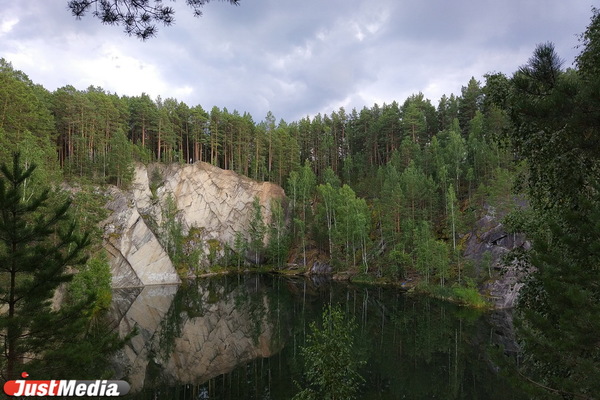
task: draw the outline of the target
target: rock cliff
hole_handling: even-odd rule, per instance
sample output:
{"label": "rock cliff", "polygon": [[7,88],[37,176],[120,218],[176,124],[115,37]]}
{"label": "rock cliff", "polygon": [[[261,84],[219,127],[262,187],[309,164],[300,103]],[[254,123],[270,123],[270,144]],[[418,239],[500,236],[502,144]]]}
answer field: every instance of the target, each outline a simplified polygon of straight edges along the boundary
{"label": "rock cliff", "polygon": [[226,245],[232,248],[238,232],[248,239],[249,224],[253,214],[253,200],[259,198],[264,221],[267,225],[271,219],[271,200],[285,198],[283,188],[271,183],[254,181],[230,171],[224,170],[202,162],[191,164],[165,164],[136,165],[134,178],[130,190],[124,191],[114,188],[110,189],[111,201],[106,205],[112,215],[103,223],[105,247],[110,255],[113,287],[127,287],[160,284],[179,283],[179,278],[160,235],[169,201],[176,207],[175,215],[183,235],[187,235],[193,227],[198,236],[188,244],[196,247],[203,256],[199,260],[199,264],[206,264],[208,254],[212,252],[221,255]]}
{"label": "rock cliff", "polygon": [[486,214],[475,223],[475,227],[466,240],[464,254],[465,258],[472,260],[480,275],[488,275],[490,279],[482,286],[482,290],[491,298],[496,309],[514,308],[520,290],[523,285],[522,280],[524,273],[515,262],[506,263],[503,257],[511,251],[518,248],[529,249],[531,245],[522,234],[507,233],[502,221],[507,212],[499,211],[489,205],[485,205]]}

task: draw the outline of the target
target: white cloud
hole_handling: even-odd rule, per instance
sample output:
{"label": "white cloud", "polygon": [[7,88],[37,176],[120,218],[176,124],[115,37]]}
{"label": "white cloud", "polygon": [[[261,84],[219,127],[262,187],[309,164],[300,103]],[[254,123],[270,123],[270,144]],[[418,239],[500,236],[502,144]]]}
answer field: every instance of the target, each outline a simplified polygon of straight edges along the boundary
{"label": "white cloud", "polygon": [[0,18],[0,55],[50,90],[69,84],[81,89],[94,85],[119,94],[136,95],[146,92],[152,96],[170,97],[209,109],[214,105],[250,112],[256,120],[261,120],[270,109],[278,117],[290,121],[309,114],[328,113],[341,106],[358,108],[395,100],[401,103],[409,95],[421,91],[435,103],[442,94],[458,93],[472,76],[481,81],[485,72],[498,71],[509,73],[526,61],[536,44],[548,40],[556,42],[560,54],[571,62],[577,42],[575,34],[584,30],[590,18],[590,6],[583,0],[572,0],[567,8],[563,0],[547,0],[541,12],[536,0],[500,2],[494,0],[441,2],[417,2],[405,0],[382,0],[375,2],[364,0],[306,0],[302,5],[274,0],[243,1],[240,7],[232,7],[224,2],[210,2],[201,19],[193,18],[185,4],[177,2],[176,25],[160,28],[158,37],[143,42],[123,34],[121,28],[105,26],[90,16],[77,22],[65,8],[52,2],[11,2],[5,16]]}
{"label": "white cloud", "polygon": [[180,99],[183,97],[189,97],[194,92],[194,88],[192,86],[186,85],[182,87],[175,88],[176,97]]}
{"label": "white cloud", "polygon": [[78,57],[69,68],[79,77],[79,81],[83,84],[95,84],[113,92],[121,94],[135,95],[145,92],[157,96],[169,86],[156,66],[147,62],[125,54],[123,49],[111,44],[104,43],[96,54],[88,53],[83,57]]}
{"label": "white cloud", "polygon": [[13,17],[3,17],[0,21],[0,36],[4,35],[10,32],[14,27],[16,25],[19,23],[19,18]]}

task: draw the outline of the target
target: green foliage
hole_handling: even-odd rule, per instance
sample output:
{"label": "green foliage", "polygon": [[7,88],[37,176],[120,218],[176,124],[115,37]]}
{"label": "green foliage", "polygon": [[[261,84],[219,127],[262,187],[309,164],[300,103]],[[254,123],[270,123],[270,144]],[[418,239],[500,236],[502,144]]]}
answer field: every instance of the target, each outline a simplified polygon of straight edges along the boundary
{"label": "green foliage", "polygon": [[457,236],[457,226],[458,214],[460,213],[454,188],[452,185],[449,185],[447,193],[447,200],[448,204],[447,207],[449,211],[449,223],[451,232],[452,244],[452,250],[456,251],[457,246],[456,242]]}
{"label": "green foliage", "polygon": [[478,309],[482,310],[489,309],[490,305],[479,292],[472,281],[468,280],[467,286],[455,284],[448,286],[441,286],[424,283],[420,283],[416,288],[419,292],[426,293],[433,297],[468,307],[472,309]]}
{"label": "green foliage", "polygon": [[216,239],[209,239],[208,241],[207,239],[208,251],[209,251],[207,256],[209,264],[209,266],[213,266],[217,265],[218,257],[223,248],[220,241]]}
{"label": "green foliage", "polygon": [[585,397],[600,392],[600,386],[596,378],[600,373],[600,345],[597,339],[600,323],[597,317],[600,313],[599,267],[600,263],[600,213],[598,209],[599,199],[594,202],[581,198],[578,210],[567,212],[553,218],[549,225],[549,229],[534,237],[534,248],[530,260],[537,270],[531,275],[520,297],[517,322],[522,339],[525,358],[521,371],[535,381],[560,392],[580,394]]}
{"label": "green foliage", "polygon": [[435,185],[431,177],[426,176],[422,170],[412,160],[406,169],[400,174],[400,186],[404,199],[403,208],[407,211],[405,215],[413,220],[423,219],[428,215],[432,205],[434,196]]}
{"label": "green foliage", "polygon": [[425,220],[414,230],[414,240],[415,246],[413,251],[413,255],[415,262],[415,268],[424,278],[426,283],[428,283],[434,266],[431,259],[432,254],[431,249],[435,241],[431,233],[429,225]]}
{"label": "green foliage", "polygon": [[175,200],[171,194],[169,193],[164,202],[162,209],[162,218],[159,238],[161,239],[161,243],[169,255],[174,264],[178,265],[183,254],[183,224]]}
{"label": "green foliage", "polygon": [[316,176],[312,169],[310,162],[306,160],[302,168],[291,172],[288,181],[288,194],[291,198],[291,203],[293,227],[293,235],[295,240],[299,241],[302,248],[303,258],[303,265],[306,266],[306,254],[308,225],[311,221],[312,215],[311,201],[316,187]]}
{"label": "green foliage", "polygon": [[285,264],[289,250],[289,234],[287,229],[284,211],[281,203],[281,199],[273,199],[270,206],[271,212],[271,223],[269,227],[269,239],[267,251],[271,262],[276,267],[281,267]]}
{"label": "green foliage", "polygon": [[13,69],[12,65],[4,59],[0,59],[0,86],[2,90],[0,94],[0,153],[0,160],[10,160],[13,152],[20,151],[21,159],[25,165],[37,164],[36,172],[23,187],[26,196],[30,196],[32,189],[60,181],[61,176],[56,157],[56,148],[53,135],[54,121],[46,102],[47,91],[39,86],[34,85],[24,73]]}
{"label": "green foliage", "polygon": [[182,265],[182,269],[193,273],[197,275],[200,270],[201,260],[203,256],[203,245],[204,229],[192,226],[189,230],[187,235],[183,237],[183,244],[182,248],[183,254],[181,258]]}
{"label": "green foliage", "polygon": [[401,231],[401,221],[404,214],[401,205],[405,204],[405,201],[400,181],[400,175],[397,168],[390,161],[383,170],[383,183],[379,200],[380,210],[380,218],[382,226],[382,238],[387,242],[393,243]]}
{"label": "green foliage", "polygon": [[[263,228],[269,244],[263,249],[258,240],[259,232],[252,228],[244,234],[248,240],[242,254],[224,245],[225,259],[217,261],[242,265],[246,256],[259,263],[266,256],[269,261],[279,265],[292,254],[301,255],[304,265],[317,255],[328,254],[337,267],[369,269],[369,263],[376,265],[375,273],[391,276],[415,273],[414,263],[407,264],[405,255],[414,255],[415,241],[413,230],[423,221],[427,221],[434,238],[459,251],[460,245],[454,241],[467,231],[489,198],[509,204],[514,200],[506,193],[514,173],[509,161],[514,154],[509,146],[500,146],[495,142],[503,133],[512,114],[491,100],[514,95],[502,75],[489,75],[484,89],[473,77],[458,96],[442,97],[437,108],[421,93],[409,96],[405,101],[367,107],[347,112],[342,108],[327,115],[317,115],[288,123],[269,113],[263,121],[255,122],[250,114],[214,107],[208,111],[199,106],[190,107],[174,98],[151,98],[147,95],[121,97],[94,86],[81,91],[69,85],[50,93],[35,85],[23,74],[4,61],[0,74],[2,86],[8,89],[0,95],[3,119],[0,123],[0,152],[20,147],[30,160],[38,163],[40,180],[51,181],[62,174],[72,181],[125,186],[131,180],[134,160],[149,163],[157,161],[192,163],[202,161],[260,180],[268,179],[281,185],[285,183],[289,204],[290,237],[276,224]],[[182,273],[196,271],[204,244],[191,245],[202,240],[184,235],[177,217],[172,215],[163,226],[155,229]],[[151,168],[150,191],[156,204],[162,179],[159,166]],[[440,265],[431,267],[432,275],[442,283],[454,275],[442,273],[450,261],[440,259]],[[376,260],[390,260],[389,267]],[[455,196],[449,201],[451,185]],[[323,183],[318,193],[317,182]]]}
{"label": "green foliage", "polygon": [[356,266],[356,254],[360,251],[363,266],[367,267],[367,260],[366,256],[369,239],[368,234],[370,226],[370,214],[365,200],[357,197],[354,192],[348,185],[344,185],[340,188],[334,189],[329,183],[325,185],[319,185],[317,189],[322,201],[322,207],[317,216],[317,221],[325,221],[329,244],[329,252],[332,257],[345,263],[351,263]]}
{"label": "green foliage", "polygon": [[492,278],[492,262],[493,256],[491,252],[489,251],[485,251],[482,256],[480,268],[487,271],[488,273],[488,278]]}
{"label": "green foliage", "polygon": [[133,165],[133,151],[131,142],[127,138],[122,131],[117,131],[111,138],[109,142],[110,149],[107,159],[108,165],[107,178],[108,182],[113,183],[119,187],[126,186],[132,181],[134,172]]}
{"label": "green foliage", "polygon": [[600,162],[598,140],[598,101],[597,90],[600,86],[600,77],[596,63],[600,26],[600,14],[593,8],[592,21],[582,36],[582,51],[577,59],[580,70],[562,70],[562,62],[551,43],[539,45],[526,65],[520,68],[507,83],[496,86],[496,95],[497,104],[510,116],[512,127],[508,134],[518,157],[526,160],[527,169],[522,177],[533,209],[530,213],[516,212],[507,220],[512,226],[523,228],[533,240],[533,251],[520,261],[534,267],[522,291],[516,320],[524,352],[517,371],[527,382],[563,398],[594,398],[600,390],[596,377],[600,374],[600,345],[597,339],[600,292],[599,266],[600,200]]}
{"label": "green foliage", "polygon": [[106,92],[100,88],[91,86],[86,91],[79,91],[71,86],[66,86],[55,91],[50,97],[51,103],[48,107],[52,110],[55,120],[55,129],[57,133],[58,159],[67,177],[72,180],[82,180],[97,183],[103,183],[108,182],[120,185],[126,184],[131,178],[131,173],[133,158],[133,150],[126,134],[128,127],[129,111],[125,99]]}
{"label": "green foliage", "polygon": [[23,132],[17,135],[5,132],[0,127],[0,159],[6,160],[10,159],[13,152],[19,151],[21,155],[21,159],[26,166],[37,164],[36,173],[23,186],[24,195],[28,197],[33,195],[35,190],[39,190],[46,185],[59,183],[61,176],[60,171],[56,164],[56,152],[55,147],[50,141],[50,137],[36,137],[28,131]]}
{"label": "green foliage", "polygon": [[[184,225],[181,218],[180,211],[173,196],[169,193],[165,199],[162,209],[161,221],[160,226],[156,226],[156,222],[151,220],[149,225],[154,227],[159,241],[168,254],[176,269],[181,277],[187,277],[189,273],[198,274],[203,253],[202,249],[204,242],[204,229],[193,226],[189,228],[188,233],[184,235]],[[209,241],[207,241],[209,245],[209,254],[207,255],[210,266],[217,262],[217,257],[222,249],[219,242],[219,247],[211,246]]]}
{"label": "green foliage", "polygon": [[395,280],[401,279],[405,277],[407,270],[412,266],[413,262],[412,258],[410,254],[405,252],[401,246],[397,246],[387,253],[387,267],[384,271],[384,275]]}
{"label": "green foliage", "polygon": [[467,87],[463,86],[461,90],[461,96],[458,107],[458,121],[460,122],[460,126],[463,132],[467,132],[470,122],[476,115],[477,111],[481,109],[483,100],[483,93],[479,83],[473,76],[469,81]]}
{"label": "green foliage", "polygon": [[101,312],[109,309],[112,297],[110,268],[105,254],[100,253],[100,255],[90,258],[74,277],[68,288],[68,293],[69,299],[75,303],[81,303],[85,301],[89,298],[95,298],[94,307],[91,312],[92,317],[96,316]]}
{"label": "green foliage", "polygon": [[468,305],[472,307],[479,308],[488,308],[490,304],[486,302],[476,288],[472,285],[471,285],[467,287],[453,287],[452,290],[454,296],[459,303]]}
{"label": "green foliage", "polygon": [[236,232],[233,247],[234,254],[234,258],[233,262],[239,270],[245,261],[245,255],[248,249],[248,244],[241,232]]}
{"label": "green foliage", "polygon": [[341,181],[334,171],[331,167],[327,167],[324,172],[323,175],[323,179],[322,177],[323,184],[330,184],[332,187],[337,189],[341,187],[342,185]]}
{"label": "green foliage", "polygon": [[[102,361],[118,346],[115,336],[94,325],[89,318],[96,314],[95,309],[106,305],[107,298],[97,300],[98,291],[85,288],[83,282],[96,272],[82,276],[73,289],[81,294],[73,298],[79,301],[65,301],[53,307],[51,301],[59,287],[72,280],[73,275],[67,272],[71,268],[79,268],[86,263],[85,248],[90,244],[88,234],[78,235],[74,220],[69,214],[70,201],[66,201],[54,206],[48,190],[39,191],[37,195],[23,197],[25,183],[35,170],[35,164],[23,169],[19,155],[15,153],[11,168],[5,164],[0,168],[3,176],[0,181],[0,280],[2,287],[0,300],[6,311],[0,318],[3,345],[6,350],[2,359],[3,375],[9,379],[16,377],[27,355],[27,369],[42,377],[49,368],[69,376],[77,375],[81,377],[91,372],[89,368],[107,367]],[[104,369],[96,369],[96,375],[102,373]]]}
{"label": "green foliage", "polygon": [[562,63],[551,44],[545,44],[538,47],[527,65],[521,68],[512,79],[513,90],[509,99],[509,112],[515,128],[510,135],[514,148],[519,156],[527,159],[528,171],[526,178],[527,185],[533,206],[541,209],[573,207],[581,191],[588,192],[592,183],[598,180],[597,142],[592,138],[590,129],[595,129],[581,112],[588,107],[587,100],[579,96],[583,82],[579,80],[574,72],[562,72],[561,67]]}
{"label": "green foliage", "polygon": [[345,315],[339,307],[328,306],[323,312],[321,327],[314,322],[310,324],[310,333],[307,338],[306,344],[302,349],[302,355],[304,359],[304,383],[299,385],[302,390],[294,396],[294,400],[327,400],[342,399],[349,400],[357,398],[357,392],[360,385],[364,380],[357,371],[365,362],[357,358],[359,354],[355,340],[356,323],[354,319],[346,320]]}
{"label": "green foliage", "polygon": [[435,272],[440,281],[440,286],[444,286],[449,274],[449,264],[450,260],[448,247],[445,242],[435,239],[428,222],[422,221],[414,230],[414,244],[413,255],[415,268],[424,278],[426,285]]}
{"label": "green foliage", "polygon": [[262,208],[259,197],[255,197],[252,206],[252,217],[249,223],[249,228],[248,226],[250,240],[248,241],[249,249],[252,253],[254,257],[254,263],[257,265],[261,264],[262,256],[263,256],[265,235],[267,231],[267,227],[265,225],[263,217]]}
{"label": "green foliage", "polygon": [[109,211],[104,207],[107,201],[106,195],[97,186],[79,185],[68,194],[72,202],[71,205],[72,217],[77,221],[78,226],[85,226],[90,234],[90,242],[89,253],[94,254],[101,251],[103,231],[100,226],[100,222],[107,218]]}
{"label": "green foliage", "polygon": [[160,171],[158,168],[154,168],[152,171],[149,184],[150,192],[151,190],[152,199],[156,201],[158,198],[157,190],[160,187],[164,184],[164,180]]}

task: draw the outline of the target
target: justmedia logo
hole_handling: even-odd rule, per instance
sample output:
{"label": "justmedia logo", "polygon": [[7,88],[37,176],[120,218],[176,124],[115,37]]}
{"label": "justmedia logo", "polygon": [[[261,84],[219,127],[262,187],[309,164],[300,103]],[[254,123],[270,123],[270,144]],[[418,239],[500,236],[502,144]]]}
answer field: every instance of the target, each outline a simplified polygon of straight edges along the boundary
{"label": "justmedia logo", "polygon": [[[117,397],[126,395],[130,391],[130,386],[128,382],[117,380],[23,380],[13,380],[7,381],[4,385],[4,391],[8,396],[37,397],[47,396],[52,397],[56,396],[69,397],[99,396],[110,397]],[[22,378],[28,378],[29,374],[23,371]]]}

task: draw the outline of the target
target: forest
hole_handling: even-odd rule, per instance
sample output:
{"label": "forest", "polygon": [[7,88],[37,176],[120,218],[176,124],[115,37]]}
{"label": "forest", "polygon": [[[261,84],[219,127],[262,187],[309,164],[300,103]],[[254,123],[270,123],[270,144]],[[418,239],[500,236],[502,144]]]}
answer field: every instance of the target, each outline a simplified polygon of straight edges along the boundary
{"label": "forest", "polygon": [[327,115],[318,115],[291,122],[279,121],[270,113],[259,123],[250,114],[213,107],[208,112],[199,105],[191,107],[174,99],[151,99],[145,93],[135,97],[118,96],[95,87],[79,90],[69,86],[50,92],[30,81],[24,73],[14,70],[8,61],[2,60],[3,109],[0,124],[2,157],[7,158],[14,149],[20,149],[25,160],[39,164],[38,176],[42,181],[63,180],[91,185],[113,184],[126,188],[131,179],[133,162],[190,163],[204,161],[258,180],[269,180],[284,187],[290,202],[291,224],[284,241],[287,247],[278,251],[277,263],[295,256],[305,264],[307,252],[330,258],[338,271],[352,268],[392,279],[402,279],[412,272],[442,284],[459,279],[460,239],[487,201],[507,208],[516,167],[513,163],[510,146],[503,144],[502,129],[509,122],[500,108],[486,100],[485,87],[473,77],[458,96],[442,97],[436,107],[420,93],[405,100],[347,112],[342,108]]}
{"label": "forest", "polygon": [[[37,165],[36,173],[24,188],[24,197],[35,195],[40,183],[80,185],[90,191],[110,183],[125,188],[131,182],[134,162],[192,163],[202,161],[255,179],[272,181],[284,187],[288,198],[289,226],[261,227],[271,237],[266,263],[282,265],[326,258],[337,272],[351,271],[368,279],[395,281],[415,278],[427,285],[472,290],[490,276],[479,266],[470,265],[462,256],[464,238],[487,206],[507,215],[506,224],[515,231],[525,233],[534,242],[532,252],[513,255],[524,264],[534,266],[520,300],[520,326],[525,350],[537,355],[534,362],[522,364],[523,371],[531,381],[560,395],[588,399],[600,391],[593,377],[600,373],[600,343],[597,338],[600,310],[599,242],[600,227],[600,135],[600,15],[595,9],[589,27],[580,37],[580,53],[573,68],[566,68],[550,42],[538,45],[530,59],[510,77],[497,72],[486,75],[483,82],[471,77],[458,95],[442,96],[435,105],[420,92],[402,101],[350,110],[340,110],[287,122],[269,113],[259,123],[250,114],[215,106],[209,110],[170,98],[151,99],[148,95],[120,96],[97,87],[80,90],[68,85],[51,92],[33,82],[3,58],[0,63],[0,159],[9,160],[13,151],[19,149],[24,166]],[[89,200],[78,203],[100,215],[101,206]],[[516,207],[516,198],[526,199],[527,207]]]}

